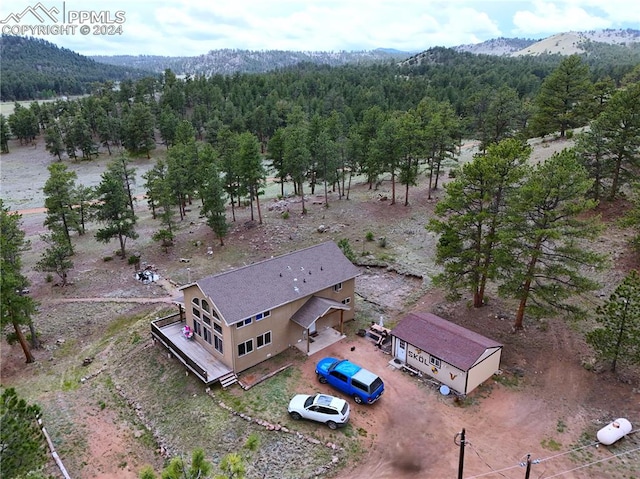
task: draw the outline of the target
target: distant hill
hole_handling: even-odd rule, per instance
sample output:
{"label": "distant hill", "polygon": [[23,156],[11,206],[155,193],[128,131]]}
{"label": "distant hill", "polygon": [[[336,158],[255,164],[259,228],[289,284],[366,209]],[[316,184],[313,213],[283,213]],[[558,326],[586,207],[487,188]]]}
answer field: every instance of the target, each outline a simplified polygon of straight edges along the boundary
{"label": "distant hill", "polygon": [[479,54],[505,56],[516,56],[550,54],[568,55],[585,53],[590,51],[593,43],[598,43],[636,49],[640,47],[640,30],[628,29],[624,30],[606,29],[581,32],[571,32],[561,33],[539,40],[512,38],[501,38],[488,40],[477,44],[456,46],[454,50]]}
{"label": "distant hill", "polygon": [[409,57],[413,53],[389,49],[378,49],[369,51],[349,52],[344,51],[334,52],[292,51],[270,50],[261,51],[229,49],[211,51],[202,55],[191,57],[171,57],[142,55],[138,56],[92,56],[91,58],[99,62],[125,67],[142,69],[159,73],[169,68],[178,75],[197,75],[232,74],[237,72],[248,73],[259,73],[287,67],[302,63],[309,63],[321,65],[338,66],[348,64],[369,64],[378,62],[396,62]]}
{"label": "distant hill", "polygon": [[2,61],[2,67],[0,71],[0,101],[43,99],[65,95],[79,95],[89,92],[92,82],[116,81],[139,78],[149,74],[130,67],[116,67],[97,62],[89,58],[41,39],[8,35],[1,35],[0,40],[0,57]]}

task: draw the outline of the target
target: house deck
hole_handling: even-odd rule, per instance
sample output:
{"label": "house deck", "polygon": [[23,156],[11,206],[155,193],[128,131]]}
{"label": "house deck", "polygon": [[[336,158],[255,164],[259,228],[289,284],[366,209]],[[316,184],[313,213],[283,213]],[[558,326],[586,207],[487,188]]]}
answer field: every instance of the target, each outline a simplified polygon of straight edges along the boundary
{"label": "house deck", "polygon": [[159,340],[178,359],[190,370],[200,378],[206,384],[210,384],[217,381],[222,377],[232,372],[232,369],[217,359],[197,341],[194,339],[187,339],[182,332],[184,323],[179,320],[174,321],[167,324],[166,317],[160,320],[152,322],[152,333],[155,339]]}

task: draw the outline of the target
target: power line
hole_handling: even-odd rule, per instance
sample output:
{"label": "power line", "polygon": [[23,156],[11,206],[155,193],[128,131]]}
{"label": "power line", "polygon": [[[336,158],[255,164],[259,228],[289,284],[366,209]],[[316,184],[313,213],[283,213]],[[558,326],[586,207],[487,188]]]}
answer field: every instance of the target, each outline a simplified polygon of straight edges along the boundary
{"label": "power line", "polygon": [[472,447],[472,448],[476,454],[485,464],[488,467],[493,470],[489,472],[477,475],[467,477],[466,479],[473,479],[485,476],[491,474],[498,474],[502,475],[501,473],[505,471],[519,467],[521,467],[521,464],[519,464],[501,469],[499,470],[495,470],[488,464],[484,458],[482,458],[476,449],[471,443],[467,441],[467,445]]}
{"label": "power line", "polygon": [[[524,466],[524,462],[519,464],[503,468],[495,471],[478,452],[468,440],[466,444],[470,446],[482,461],[492,470],[488,472],[476,475],[466,477],[465,479],[474,479],[493,474],[499,474],[505,471]],[[548,461],[561,456],[589,447],[600,444],[599,440],[594,442],[584,445],[547,457],[533,460],[531,464],[537,464]],[[636,448],[631,450],[612,455],[606,458],[580,466],[570,470],[559,473],[553,476],[549,476],[544,479],[548,479],[573,471],[578,470],[591,465],[606,461],[610,459],[640,450],[640,448]],[[635,429],[627,434],[632,434],[638,432],[640,429]]]}
{"label": "power line", "polygon": [[534,463],[538,463],[550,460],[579,450],[599,444],[599,441],[595,441],[595,442],[578,447],[573,449],[544,458],[535,460]]}
{"label": "power line", "polygon": [[551,476],[548,476],[544,479],[549,479],[557,477],[565,474],[571,472],[603,462],[617,457],[637,451],[640,451],[640,447],[634,449],[611,455],[611,456],[579,466],[575,468],[571,469],[555,474]]}

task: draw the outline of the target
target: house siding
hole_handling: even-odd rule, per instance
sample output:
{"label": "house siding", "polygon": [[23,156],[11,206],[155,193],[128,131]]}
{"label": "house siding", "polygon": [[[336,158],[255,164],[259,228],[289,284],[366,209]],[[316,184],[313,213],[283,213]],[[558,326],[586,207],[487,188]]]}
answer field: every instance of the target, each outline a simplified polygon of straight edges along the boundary
{"label": "house siding", "polygon": [[[194,340],[201,344],[217,358],[237,373],[241,372],[278,354],[294,344],[306,340],[306,329],[291,321],[291,317],[313,296],[318,296],[340,302],[350,297],[349,310],[343,311],[334,311],[316,321],[317,330],[333,327],[339,327],[341,314],[343,312],[343,321],[353,320],[355,316],[354,307],[355,278],[342,282],[342,287],[339,291],[335,291],[333,286],[270,310],[270,315],[258,321],[253,317],[251,323],[240,328],[233,324],[227,324],[237,322],[239,318],[223,318],[213,303],[196,284],[184,288],[185,319],[188,326],[194,328],[194,297],[200,305],[205,299],[221,320],[223,347],[223,354],[216,350],[213,344],[209,344],[201,335],[194,335]],[[253,340],[253,351],[242,356],[238,355],[238,345],[249,340]],[[271,331],[271,343],[259,348],[257,346],[257,337]]]}
{"label": "house siding", "polygon": [[[437,358],[440,362],[440,368],[430,364],[430,355],[427,351],[423,351],[407,342],[407,364],[412,367],[418,370],[457,391],[466,394],[467,375],[470,374],[455,367],[447,363],[441,358]],[[394,337],[394,341],[399,340]]]}
{"label": "house siding", "polygon": [[473,390],[493,375],[500,367],[501,348],[493,348],[486,350],[481,360],[472,367],[469,371],[465,393],[465,394]]}

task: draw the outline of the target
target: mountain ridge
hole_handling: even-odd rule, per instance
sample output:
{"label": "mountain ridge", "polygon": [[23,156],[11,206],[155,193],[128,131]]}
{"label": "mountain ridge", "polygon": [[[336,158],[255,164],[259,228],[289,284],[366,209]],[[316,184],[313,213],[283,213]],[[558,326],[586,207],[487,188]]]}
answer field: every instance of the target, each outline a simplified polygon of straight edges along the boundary
{"label": "mountain ridge", "polygon": [[[181,75],[203,75],[243,73],[257,73],[292,66],[299,63],[307,62],[321,65],[338,66],[351,63],[369,64],[379,62],[400,62],[425,54],[429,49],[419,52],[412,52],[380,47],[374,50],[352,51],[302,51],[226,49],[212,50],[204,54],[190,57],[173,57],[142,55],[96,56],[89,57],[99,62],[122,66],[137,68],[160,73],[169,68],[175,73]],[[586,53],[591,44],[605,44],[622,47],[637,46],[640,50],[640,30],[628,29],[607,29],[581,32],[566,32],[553,35],[540,40],[502,37],[475,44],[455,46],[451,49],[461,52],[498,56],[515,56],[553,54],[569,55],[575,53]]]}

